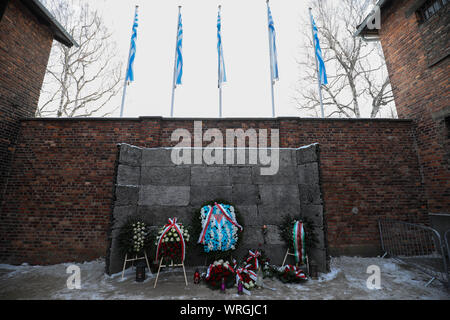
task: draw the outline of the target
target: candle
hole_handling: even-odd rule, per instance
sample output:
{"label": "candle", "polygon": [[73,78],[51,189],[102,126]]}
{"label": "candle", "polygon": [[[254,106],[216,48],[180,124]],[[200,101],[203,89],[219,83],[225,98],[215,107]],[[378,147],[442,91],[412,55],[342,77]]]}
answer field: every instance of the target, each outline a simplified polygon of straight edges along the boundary
{"label": "candle", "polygon": [[194,284],[199,284],[200,280],[200,274],[198,269],[197,269],[194,274]]}
{"label": "candle", "polygon": [[222,293],[225,293],[226,289],[225,283],[225,279],[226,278],[222,277],[221,290]]}
{"label": "candle", "polygon": [[242,280],[239,280],[238,285],[238,293],[239,295],[243,294],[243,285],[241,281]]}

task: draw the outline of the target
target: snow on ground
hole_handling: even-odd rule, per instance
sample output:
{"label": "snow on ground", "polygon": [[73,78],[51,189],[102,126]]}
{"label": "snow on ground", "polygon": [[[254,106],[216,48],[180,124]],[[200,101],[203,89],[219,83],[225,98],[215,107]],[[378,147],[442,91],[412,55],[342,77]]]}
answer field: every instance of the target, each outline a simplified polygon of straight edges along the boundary
{"label": "snow on ground", "polygon": [[[349,257],[340,257],[331,259],[331,273],[321,274],[318,280],[309,280],[302,284],[284,284],[277,280],[265,279],[264,284],[271,289],[253,290],[251,296],[238,296],[235,289],[229,289],[225,295],[207,288],[204,284],[194,285],[192,281],[194,268],[186,269],[189,285],[185,287],[182,269],[178,268],[164,270],[158,280],[157,289],[153,288],[155,277],[149,273],[145,283],[136,283],[134,270],[128,269],[123,280],[120,273],[110,276],[104,274],[105,261],[101,260],[76,264],[81,269],[81,289],[68,290],[66,283],[69,275],[65,272],[70,263],[47,266],[30,266],[25,264],[20,266],[0,265],[0,299],[80,299],[84,300],[99,299],[178,299],[197,300],[210,299],[214,300],[237,299],[302,299],[306,300],[333,299],[347,300],[352,299],[375,300],[387,299],[391,300],[418,299],[440,299],[450,300],[450,294],[437,280],[427,287],[425,287],[429,277],[407,266],[390,259]],[[366,272],[369,265],[376,265],[380,267],[381,273],[381,289],[367,289],[366,281],[370,275]]]}

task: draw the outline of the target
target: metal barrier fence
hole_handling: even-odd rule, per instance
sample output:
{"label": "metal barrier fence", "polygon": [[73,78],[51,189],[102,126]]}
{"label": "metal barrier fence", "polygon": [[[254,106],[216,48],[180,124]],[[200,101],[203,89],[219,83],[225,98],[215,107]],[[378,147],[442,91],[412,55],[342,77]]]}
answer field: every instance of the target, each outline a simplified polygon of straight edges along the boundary
{"label": "metal barrier fence", "polygon": [[446,259],[445,247],[438,232],[432,228],[426,226],[404,222],[387,219],[379,219],[379,226],[382,248],[384,252],[393,258],[410,265],[431,276],[431,280],[426,284],[427,286],[436,279],[440,281],[449,288],[450,286],[450,278],[448,266]]}
{"label": "metal barrier fence", "polygon": [[[447,259],[448,263],[450,263],[450,245],[449,247],[450,239],[450,229],[448,230],[447,230],[444,236],[445,240],[445,242],[447,249]],[[450,267],[449,265],[447,266]]]}

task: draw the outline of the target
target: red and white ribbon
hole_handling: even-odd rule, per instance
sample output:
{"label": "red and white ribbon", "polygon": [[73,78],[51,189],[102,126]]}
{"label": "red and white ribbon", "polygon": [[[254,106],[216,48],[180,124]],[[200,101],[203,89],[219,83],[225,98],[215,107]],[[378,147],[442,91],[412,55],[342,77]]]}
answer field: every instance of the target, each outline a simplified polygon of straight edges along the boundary
{"label": "red and white ribbon", "polygon": [[259,267],[259,264],[258,257],[262,256],[261,255],[261,254],[257,249],[254,253],[252,250],[249,250],[249,253],[250,257],[246,259],[248,260],[245,262],[249,263],[253,258],[254,260],[254,268],[256,271]]}
{"label": "red and white ribbon", "polygon": [[206,222],[204,226],[203,227],[202,231],[200,234],[198,241],[198,243],[204,244],[204,240],[208,226],[209,226],[212,216],[214,206],[210,206],[210,208],[206,218]]}
{"label": "red and white ribbon", "polygon": [[249,269],[251,266],[250,264],[243,267],[236,269],[236,283],[238,283],[240,279],[243,283],[243,276],[241,276],[245,273],[248,274],[251,280],[255,281],[257,280],[257,276],[256,273]]}
{"label": "red and white ribbon", "polygon": [[231,266],[229,263],[225,263],[222,265],[233,273],[235,272],[234,268],[232,267]]}
{"label": "red and white ribbon", "polygon": [[184,262],[185,258],[185,243],[183,235],[179,226],[176,222],[177,218],[170,219],[170,218],[168,219],[169,223],[165,225],[163,232],[160,237],[158,241],[157,248],[156,257],[156,261],[159,261],[159,253],[161,244],[164,237],[167,233],[168,232],[173,228],[175,229],[180,237],[181,242],[182,256],[182,262]]}
{"label": "red and white ribbon", "polygon": [[284,267],[284,271],[286,272],[290,272],[291,271],[295,272],[295,274],[296,278],[303,279],[307,279],[307,278],[303,271],[295,266],[291,265],[287,265]]}
{"label": "red and white ribbon", "polygon": [[224,215],[227,220],[228,220],[241,231],[243,231],[243,227],[237,223],[237,221],[232,219],[227,212],[222,206],[221,204],[215,203],[215,206],[219,208],[219,209]]}
{"label": "red and white ribbon", "polygon": [[205,279],[208,280],[210,279],[211,272],[214,266],[212,263],[208,268],[207,271]]}
{"label": "red and white ribbon", "polygon": [[210,225],[212,218],[213,212],[214,207],[216,207],[222,212],[226,219],[230,221],[231,223],[242,231],[243,227],[239,225],[236,221],[231,218],[227,212],[222,206],[221,204],[215,203],[215,205],[213,206],[209,206],[209,211],[206,217],[206,222],[199,237],[198,242],[198,243],[203,244],[204,244],[206,234],[208,227]]}

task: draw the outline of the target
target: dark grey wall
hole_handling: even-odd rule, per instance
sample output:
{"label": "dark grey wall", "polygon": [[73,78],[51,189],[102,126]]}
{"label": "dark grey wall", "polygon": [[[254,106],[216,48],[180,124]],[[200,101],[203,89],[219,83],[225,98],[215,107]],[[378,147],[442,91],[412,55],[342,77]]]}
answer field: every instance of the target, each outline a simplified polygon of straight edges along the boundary
{"label": "dark grey wall", "polygon": [[[314,145],[296,149],[279,149],[280,165],[278,174],[270,176],[260,175],[260,165],[205,165],[175,165],[171,159],[172,148],[143,149],[122,143],[119,149],[119,158],[117,170],[115,198],[112,215],[111,244],[107,258],[107,273],[120,272],[123,266],[123,259],[118,252],[116,237],[121,226],[128,216],[139,214],[143,216],[149,225],[159,226],[166,224],[168,218],[177,217],[181,223],[190,224],[192,212],[199,209],[203,203],[219,198],[232,202],[242,215],[244,220],[244,241],[234,255],[240,260],[252,248],[261,248],[267,253],[273,263],[278,265],[282,263],[286,249],[278,234],[277,226],[285,214],[296,215],[300,213],[304,217],[309,217],[314,221],[320,244],[311,254],[313,259],[318,263],[320,271],[324,272],[329,269],[327,260],[326,227],[320,183],[320,168],[319,145]],[[193,249],[187,254],[186,265],[203,265],[206,261],[201,257],[199,249]],[[262,225],[268,225],[268,231],[264,240],[262,232]],[[292,257],[286,263],[293,263]],[[249,163],[247,154],[245,163]]]}

